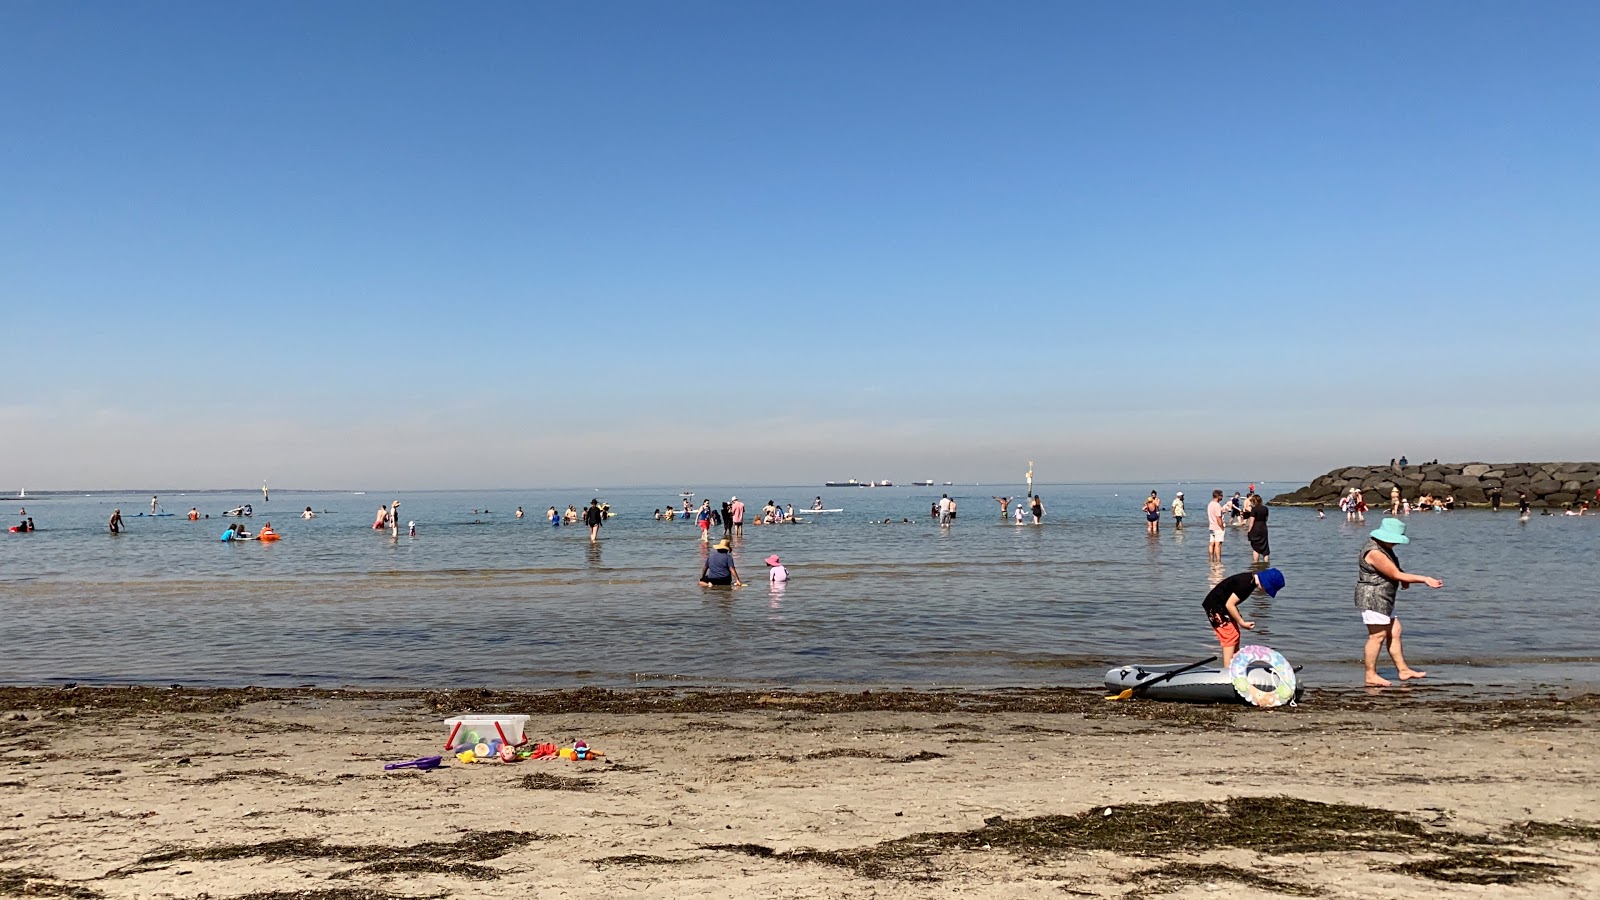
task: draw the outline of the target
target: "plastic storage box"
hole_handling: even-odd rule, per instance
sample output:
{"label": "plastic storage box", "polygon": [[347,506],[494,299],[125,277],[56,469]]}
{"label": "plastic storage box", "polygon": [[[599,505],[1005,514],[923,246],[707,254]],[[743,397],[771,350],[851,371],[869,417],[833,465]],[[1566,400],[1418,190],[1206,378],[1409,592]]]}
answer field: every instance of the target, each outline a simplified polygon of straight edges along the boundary
{"label": "plastic storage box", "polygon": [[[524,731],[529,715],[519,715],[501,714],[497,715],[477,715],[459,716],[444,720],[447,736],[452,746],[469,743],[468,734],[475,734],[478,741],[485,742],[500,739],[502,730],[506,741],[518,746],[525,741]],[[495,729],[498,722],[499,730]]]}

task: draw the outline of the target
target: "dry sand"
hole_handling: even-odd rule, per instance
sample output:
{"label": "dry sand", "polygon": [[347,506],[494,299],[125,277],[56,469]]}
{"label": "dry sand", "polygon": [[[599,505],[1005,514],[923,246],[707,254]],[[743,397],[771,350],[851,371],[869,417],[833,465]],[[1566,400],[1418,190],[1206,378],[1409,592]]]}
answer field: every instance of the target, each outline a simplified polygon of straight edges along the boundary
{"label": "dry sand", "polygon": [[[1323,694],[1297,709],[1197,708],[1138,702],[1112,704],[1081,690],[966,694],[371,693],[316,691],[0,690],[0,896],[286,898],[487,897],[1201,897],[1580,897],[1600,896],[1599,697],[1447,702],[1423,692]],[[544,761],[384,773],[380,764],[439,752],[445,712],[529,711],[534,740],[585,740],[608,753],[600,762]]]}

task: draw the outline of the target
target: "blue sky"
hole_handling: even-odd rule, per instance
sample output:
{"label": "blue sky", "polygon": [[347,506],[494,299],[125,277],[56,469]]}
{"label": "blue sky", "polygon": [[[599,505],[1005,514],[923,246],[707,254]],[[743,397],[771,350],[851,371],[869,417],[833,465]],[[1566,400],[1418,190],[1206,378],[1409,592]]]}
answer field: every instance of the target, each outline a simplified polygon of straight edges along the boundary
{"label": "blue sky", "polygon": [[1228,4],[929,3],[116,4],[0,1],[0,306],[11,366],[0,384],[0,482],[30,487],[246,486],[264,474],[296,486],[484,487],[539,484],[1014,477],[1028,458],[1058,480],[1201,476],[1306,477],[1357,459],[1594,456],[1600,260],[1600,72],[1593,61],[1600,7],[1582,3]]}

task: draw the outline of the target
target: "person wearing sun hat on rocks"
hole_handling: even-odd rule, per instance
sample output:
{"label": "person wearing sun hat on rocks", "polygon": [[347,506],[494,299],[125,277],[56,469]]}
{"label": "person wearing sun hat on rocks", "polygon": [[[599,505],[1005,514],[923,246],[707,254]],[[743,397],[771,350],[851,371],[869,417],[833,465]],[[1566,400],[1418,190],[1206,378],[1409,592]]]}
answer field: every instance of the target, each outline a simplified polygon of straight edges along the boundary
{"label": "person wearing sun hat on rocks", "polygon": [[1241,643],[1240,629],[1253,630],[1256,622],[1243,620],[1237,605],[1259,588],[1270,597],[1275,597],[1286,584],[1285,576],[1277,568],[1268,568],[1257,573],[1243,572],[1224,579],[1210,590],[1203,602],[1203,608],[1221,646],[1221,667],[1227,670]]}
{"label": "person wearing sun hat on rocks", "polygon": [[706,557],[698,582],[702,587],[721,586],[743,586],[732,558],[730,542],[725,538],[716,543]]}
{"label": "person wearing sun hat on rocks", "polygon": [[1419,582],[1435,589],[1443,587],[1440,580],[1403,571],[1394,550],[1395,546],[1409,543],[1405,523],[1396,518],[1385,518],[1378,529],[1372,531],[1360,552],[1354,599],[1368,633],[1364,651],[1365,685],[1380,687],[1392,684],[1379,676],[1376,669],[1379,652],[1386,646],[1402,681],[1425,677],[1426,673],[1412,669],[1405,663],[1402,647],[1402,626],[1394,611],[1397,591]]}
{"label": "person wearing sun hat on rocks", "polygon": [[789,577],[786,569],[781,563],[780,557],[775,554],[767,557],[764,561],[769,568],[769,585],[776,587],[785,584]]}

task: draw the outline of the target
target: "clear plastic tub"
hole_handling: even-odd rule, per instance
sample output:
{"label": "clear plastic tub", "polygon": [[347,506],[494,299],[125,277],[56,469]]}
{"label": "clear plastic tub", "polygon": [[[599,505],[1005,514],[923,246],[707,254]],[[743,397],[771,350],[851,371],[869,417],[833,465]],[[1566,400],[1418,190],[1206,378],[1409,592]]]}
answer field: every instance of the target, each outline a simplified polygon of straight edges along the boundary
{"label": "clear plastic tub", "polygon": [[[480,741],[485,742],[500,739],[503,730],[505,740],[514,745],[519,745],[525,741],[525,725],[530,717],[525,715],[499,714],[495,715],[471,715],[454,717],[444,720],[447,738],[453,746]],[[469,741],[468,734],[476,734],[476,741]],[[498,722],[499,730],[495,729]]]}

